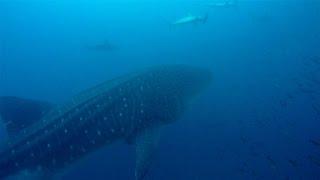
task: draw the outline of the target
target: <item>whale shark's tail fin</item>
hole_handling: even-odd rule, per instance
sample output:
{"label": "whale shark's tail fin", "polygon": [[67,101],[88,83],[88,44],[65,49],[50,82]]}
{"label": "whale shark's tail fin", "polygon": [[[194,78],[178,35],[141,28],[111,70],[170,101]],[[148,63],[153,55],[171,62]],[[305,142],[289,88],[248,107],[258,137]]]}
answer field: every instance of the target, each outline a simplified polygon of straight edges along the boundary
{"label": "whale shark's tail fin", "polygon": [[45,102],[26,99],[10,96],[2,96],[4,97],[0,97],[0,118],[5,124],[9,137],[12,136],[16,135],[18,132],[31,125],[35,122],[41,119],[45,113],[47,113],[53,106],[52,104]]}

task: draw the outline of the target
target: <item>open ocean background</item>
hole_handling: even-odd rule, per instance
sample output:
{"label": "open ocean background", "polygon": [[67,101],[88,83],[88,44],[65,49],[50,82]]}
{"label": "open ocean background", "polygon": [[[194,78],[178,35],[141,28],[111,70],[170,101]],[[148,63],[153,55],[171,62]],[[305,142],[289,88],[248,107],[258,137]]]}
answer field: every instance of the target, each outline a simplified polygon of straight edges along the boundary
{"label": "open ocean background", "polygon": [[[215,0],[0,0],[0,96],[8,95],[49,101],[55,103],[62,103],[81,91],[106,80],[147,67],[165,64],[185,64],[208,67],[212,70],[215,79],[209,89],[198,98],[180,120],[164,129],[156,158],[147,179],[158,180],[269,179],[309,179],[316,180],[320,178],[320,0],[239,0],[237,7],[207,7]],[[134,179],[134,147],[121,143],[116,143],[92,154],[73,166],[62,175],[62,179],[75,179],[80,180],[91,179],[104,180]],[[169,23],[189,14],[202,15],[208,14],[208,22],[175,27]],[[108,51],[96,51],[87,47],[107,41],[114,47]],[[7,138],[3,125],[0,131],[2,143]]]}

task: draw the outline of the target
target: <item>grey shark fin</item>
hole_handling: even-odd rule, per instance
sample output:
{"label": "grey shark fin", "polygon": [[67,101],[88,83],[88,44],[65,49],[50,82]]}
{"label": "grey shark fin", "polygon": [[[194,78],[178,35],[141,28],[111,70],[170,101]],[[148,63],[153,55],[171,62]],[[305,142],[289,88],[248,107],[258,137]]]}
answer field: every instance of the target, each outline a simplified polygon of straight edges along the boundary
{"label": "grey shark fin", "polygon": [[158,144],[159,138],[159,129],[157,128],[150,128],[152,129],[147,129],[140,133],[137,137],[135,142],[136,144],[136,165],[135,174],[136,180],[141,180],[145,178],[149,170]]}
{"label": "grey shark fin", "polygon": [[4,97],[0,97],[0,118],[4,123],[7,129],[9,137],[14,135],[25,128],[30,126],[31,125],[35,122],[41,119],[45,113],[47,113],[53,106],[52,104],[45,102],[33,100],[26,99],[10,96],[2,96]]}

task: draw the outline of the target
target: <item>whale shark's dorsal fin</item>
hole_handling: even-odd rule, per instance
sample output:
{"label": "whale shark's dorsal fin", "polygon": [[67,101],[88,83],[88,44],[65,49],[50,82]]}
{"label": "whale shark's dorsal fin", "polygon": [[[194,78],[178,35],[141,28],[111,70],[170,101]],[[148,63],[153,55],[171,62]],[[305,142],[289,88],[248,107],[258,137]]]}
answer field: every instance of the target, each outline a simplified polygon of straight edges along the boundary
{"label": "whale shark's dorsal fin", "polygon": [[147,174],[149,170],[158,144],[159,138],[159,128],[151,128],[145,130],[139,134],[138,135],[135,142],[136,144],[136,165],[135,174],[136,180],[140,180],[144,179]]}
{"label": "whale shark's dorsal fin", "polygon": [[48,112],[48,111],[54,106],[49,103],[40,101],[26,99],[10,96],[3,96],[5,97],[0,97],[0,118],[4,123],[7,129],[7,130],[9,137],[11,137],[15,135],[22,130],[28,127],[42,118],[44,114]]}

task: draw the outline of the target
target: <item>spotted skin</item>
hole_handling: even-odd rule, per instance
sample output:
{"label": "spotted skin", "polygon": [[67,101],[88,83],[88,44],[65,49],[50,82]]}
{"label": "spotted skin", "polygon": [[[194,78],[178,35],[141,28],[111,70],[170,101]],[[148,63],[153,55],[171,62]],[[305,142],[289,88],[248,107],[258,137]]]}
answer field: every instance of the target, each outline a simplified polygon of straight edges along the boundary
{"label": "spotted skin", "polygon": [[153,68],[139,73],[135,73],[106,82],[90,89],[73,98],[67,103],[57,107],[45,115],[41,120],[30,127],[24,130],[9,142],[9,147],[0,154],[0,179],[14,174],[22,170],[35,170],[40,169],[52,172],[55,172],[69,165],[98,148],[122,139],[130,143],[134,141],[136,136],[145,129],[166,124],[175,120],[183,112],[185,104],[185,100],[195,91],[194,87],[189,86],[192,82],[188,82],[189,79],[193,80],[201,80],[198,89],[209,81],[209,75],[203,73],[203,70],[196,69],[188,66],[177,65]]}

